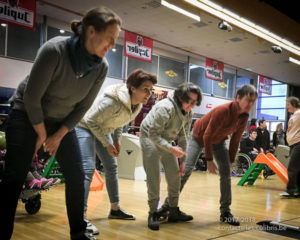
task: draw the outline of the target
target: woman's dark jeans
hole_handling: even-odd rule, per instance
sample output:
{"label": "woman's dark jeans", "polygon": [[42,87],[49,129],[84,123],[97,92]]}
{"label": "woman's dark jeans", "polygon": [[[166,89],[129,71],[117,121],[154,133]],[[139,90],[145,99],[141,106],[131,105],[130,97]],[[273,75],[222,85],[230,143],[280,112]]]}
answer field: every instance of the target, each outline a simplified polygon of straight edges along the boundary
{"label": "woman's dark jeans", "polygon": [[[17,110],[12,110],[8,117],[6,128],[6,138],[7,152],[5,160],[5,169],[3,179],[0,185],[0,215],[1,222],[0,227],[1,239],[5,240],[10,239],[13,231],[14,219],[19,196],[33,157],[37,135],[32,126],[25,112]],[[65,191],[67,212],[69,221],[71,235],[77,235],[86,230],[86,224],[83,219],[84,181],[84,177],[79,148],[76,135],[74,129],[64,136],[57,151],[56,158],[60,166],[65,179]],[[60,127],[61,123],[45,121],[46,129],[49,137],[53,133]]]}

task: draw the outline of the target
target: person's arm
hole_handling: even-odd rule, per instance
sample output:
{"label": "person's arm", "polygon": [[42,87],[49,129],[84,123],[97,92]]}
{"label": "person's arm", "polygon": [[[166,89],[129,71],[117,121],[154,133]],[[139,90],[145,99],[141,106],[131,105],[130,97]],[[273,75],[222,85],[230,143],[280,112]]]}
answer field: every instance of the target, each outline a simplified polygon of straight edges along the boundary
{"label": "person's arm", "polygon": [[286,132],[284,132],[284,137],[285,145],[288,146],[287,137]]}
{"label": "person's arm", "polygon": [[277,139],[277,135],[276,130],[273,134],[273,141],[272,139],[273,144],[273,148],[275,151],[278,144]]}
{"label": "person's arm", "polygon": [[[32,67],[24,93],[23,98],[24,105],[29,119],[32,125],[37,125],[43,122],[44,120],[43,110],[41,105],[41,101],[51,81],[56,68],[60,57],[54,45],[47,42],[39,51],[37,55],[36,59]],[[39,132],[36,133],[39,135]]]}
{"label": "person's arm", "polygon": [[224,117],[228,117],[225,115],[227,115],[226,110],[222,109],[219,110],[221,111],[216,111],[212,113],[210,120],[207,126],[203,136],[203,139],[205,151],[205,159],[208,161],[212,161],[213,157],[213,138],[215,138],[217,134],[217,133],[222,132],[222,127],[223,127],[222,123],[224,119]]}
{"label": "person's arm", "polygon": [[118,103],[113,99],[109,97],[105,97],[99,96],[95,101],[92,107],[84,117],[84,120],[87,125],[89,129],[97,139],[101,142],[104,147],[109,147],[107,146],[112,145],[106,137],[104,131],[103,127],[105,122],[110,121],[114,117],[114,113],[118,112],[120,107]]}
{"label": "person's arm", "polygon": [[247,154],[248,153],[252,151],[253,150],[252,146],[248,146],[248,139],[242,139],[240,143],[240,152]]}
{"label": "person's arm", "polygon": [[266,152],[269,152],[270,150],[270,135],[269,131],[266,130],[265,133],[266,131],[267,139]]}
{"label": "person's arm", "polygon": [[101,87],[105,79],[108,70],[107,65],[103,64],[102,67],[103,67],[101,76],[100,76],[84,99],[77,104],[73,110],[65,119],[63,123],[69,130],[73,129],[78,122],[82,119],[84,115],[91,106],[100,90]]}
{"label": "person's arm", "polygon": [[120,128],[116,128],[114,131],[112,135],[114,143],[115,142],[120,142],[122,137],[123,127],[118,127]]}
{"label": "person's arm", "polygon": [[46,141],[47,137],[46,129],[44,123],[44,118],[42,106],[41,101],[51,81],[52,77],[60,58],[59,54],[54,45],[47,42],[38,52],[36,59],[33,65],[27,81],[26,87],[24,91],[23,100],[27,115],[37,135],[36,145],[33,157],[34,158],[42,144]]}
{"label": "person's arm", "polygon": [[162,138],[161,134],[165,129],[165,127],[170,119],[172,118],[170,113],[171,109],[167,109],[163,106],[162,106],[155,112],[154,117],[149,125],[148,135],[155,145],[162,149],[166,151],[169,151],[172,146],[168,141],[163,138]]}
{"label": "person's arm", "polygon": [[118,155],[120,154],[121,148],[121,141],[123,129],[123,127],[122,127],[115,129],[115,130],[113,134],[112,133],[113,140],[113,144],[115,148],[117,151]]}
{"label": "person's arm", "polygon": [[66,126],[62,125],[56,132],[47,138],[45,142],[44,149],[45,151],[49,152],[50,155],[55,156],[58,148],[60,144],[60,143],[63,138],[69,131],[69,130]]}
{"label": "person's arm", "polygon": [[[182,148],[183,152],[186,152],[187,144],[187,142],[189,138],[190,132],[190,128],[192,120],[192,113],[188,113],[190,114],[190,118],[188,120],[182,127],[181,131],[179,132],[178,139],[178,146],[180,146]],[[186,155],[180,160],[183,162],[186,160]]]}
{"label": "person's arm", "polygon": [[236,132],[233,133],[230,141],[229,150],[230,161],[232,164],[235,160],[236,155],[238,148],[240,140],[245,129],[247,125],[247,118],[242,125],[241,127],[240,125]]}
{"label": "person's arm", "polygon": [[260,131],[257,131],[257,136],[255,140],[256,145],[258,149],[261,149],[261,135]]}

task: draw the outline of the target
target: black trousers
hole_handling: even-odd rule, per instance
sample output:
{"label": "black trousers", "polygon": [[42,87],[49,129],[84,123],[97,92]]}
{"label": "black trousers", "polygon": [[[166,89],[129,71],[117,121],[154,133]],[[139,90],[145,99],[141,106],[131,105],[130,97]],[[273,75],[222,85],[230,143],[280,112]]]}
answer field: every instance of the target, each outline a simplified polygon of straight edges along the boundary
{"label": "black trousers", "polygon": [[290,147],[290,161],[288,167],[288,178],[289,180],[287,186],[287,192],[289,193],[293,193],[297,187],[299,191],[300,189],[300,142],[298,142]]}
{"label": "black trousers", "polygon": [[[26,113],[18,110],[12,110],[8,117],[6,129],[6,134],[7,152],[5,160],[5,169],[3,179],[0,185],[0,218],[1,222],[0,227],[0,239],[5,240],[10,239],[13,232],[14,220],[18,199],[32,160],[37,136],[28,118]],[[80,152],[75,131],[71,131],[64,136],[61,142],[57,152],[56,158],[59,163],[65,179],[66,203],[71,235],[77,235],[86,230],[86,224],[83,219],[84,185],[84,175],[81,161]],[[45,123],[48,136],[54,133],[60,127],[60,123],[46,122]]]}

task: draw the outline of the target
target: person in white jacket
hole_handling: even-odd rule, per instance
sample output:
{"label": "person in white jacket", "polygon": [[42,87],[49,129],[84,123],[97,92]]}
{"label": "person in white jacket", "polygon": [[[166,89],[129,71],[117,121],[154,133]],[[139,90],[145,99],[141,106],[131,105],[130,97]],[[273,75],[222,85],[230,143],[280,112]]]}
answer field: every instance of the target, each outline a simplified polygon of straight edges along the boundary
{"label": "person in white jacket", "polygon": [[[185,153],[192,120],[192,108],[196,105],[200,105],[202,98],[201,91],[199,87],[191,83],[183,83],[173,93],[169,94],[167,98],[162,100],[154,105],[154,106],[142,122],[140,130],[140,141],[143,154],[143,164],[147,177],[148,199],[148,204],[150,209],[148,219],[148,227],[152,230],[159,230],[159,221],[160,217],[157,211],[159,201],[160,185],[160,161],[163,166],[168,186],[168,196],[170,208],[170,212],[168,218],[168,222],[185,221],[191,221],[193,217],[180,211],[178,207],[178,203],[180,188],[180,176],[184,174],[185,166]],[[171,143],[178,139],[178,145],[174,147]],[[178,162],[178,157],[180,160],[180,165]]]}
{"label": "person in white jacket", "polygon": [[289,113],[293,114],[288,122],[287,137],[287,141],[290,147],[290,159],[288,167],[288,179],[287,188],[286,192],[280,194],[280,196],[284,198],[288,198],[299,197],[299,193],[295,193],[296,189],[300,190],[300,160],[299,162],[300,156],[300,102],[298,98],[293,96],[287,98],[286,102],[287,110]]}
{"label": "person in white jacket", "polygon": [[86,219],[87,203],[90,186],[95,169],[95,165],[96,153],[103,165],[105,173],[106,185],[111,205],[111,209],[108,217],[111,219],[116,219],[135,220],[135,216],[128,213],[124,210],[120,208],[118,185],[117,156],[119,155],[121,146],[120,142],[123,126],[135,119],[141,109],[143,104],[146,104],[152,93],[152,86],[157,83],[157,77],[140,69],[135,69],[128,77],[126,84],[119,84],[110,86],[105,89],[104,94],[97,97],[92,106],[85,115],[76,128],[76,132],[81,150],[83,168],[85,175],[85,206],[84,204],[85,217],[88,227],[93,234],[99,234],[98,229]]}

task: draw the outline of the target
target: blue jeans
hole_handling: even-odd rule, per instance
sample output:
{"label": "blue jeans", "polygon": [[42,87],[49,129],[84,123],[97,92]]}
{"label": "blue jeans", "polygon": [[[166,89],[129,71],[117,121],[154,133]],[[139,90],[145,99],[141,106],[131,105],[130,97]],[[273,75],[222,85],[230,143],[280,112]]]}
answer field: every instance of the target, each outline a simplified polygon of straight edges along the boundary
{"label": "blue jeans", "polygon": [[[113,157],[109,154],[107,150],[97,138],[87,129],[80,127],[75,128],[79,143],[82,159],[82,164],[85,175],[84,182],[85,193],[84,196],[84,211],[88,210],[87,209],[87,204],[90,186],[93,176],[95,169],[96,154],[101,161],[103,165],[105,173],[106,185],[110,200],[111,203],[119,202],[118,179],[117,158]],[[110,134],[106,136],[108,137],[110,142],[114,143]]]}
{"label": "blue jeans", "polygon": [[[32,126],[25,112],[17,110],[12,110],[9,115],[6,128],[6,140],[7,154],[5,160],[5,170],[2,182],[0,184],[0,190],[1,194],[0,201],[0,221],[1,219],[0,229],[1,239],[8,240],[11,236],[13,231],[14,219],[19,196],[33,157],[37,135]],[[83,233],[86,228],[86,224],[83,220],[83,195],[84,191],[83,182],[84,177],[77,138],[74,131],[70,131],[63,138],[57,151],[56,159],[59,163],[65,179],[66,203],[71,235],[75,235]],[[54,133],[60,127],[60,123],[49,122],[45,121],[45,124],[48,136]]]}
{"label": "blue jeans", "polygon": [[[231,176],[230,163],[229,152],[225,145],[225,142],[221,142],[221,143],[213,146],[213,153],[215,157],[218,167],[220,178],[220,194],[221,192],[220,201],[220,209],[221,213],[228,212],[230,211],[231,200],[232,196],[231,191]],[[195,139],[192,132],[191,136],[188,144],[185,170],[185,174],[181,179],[181,190],[182,190],[186,182],[192,173],[193,170],[196,163],[199,158],[201,151],[202,153],[203,147]]]}

